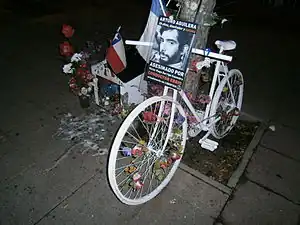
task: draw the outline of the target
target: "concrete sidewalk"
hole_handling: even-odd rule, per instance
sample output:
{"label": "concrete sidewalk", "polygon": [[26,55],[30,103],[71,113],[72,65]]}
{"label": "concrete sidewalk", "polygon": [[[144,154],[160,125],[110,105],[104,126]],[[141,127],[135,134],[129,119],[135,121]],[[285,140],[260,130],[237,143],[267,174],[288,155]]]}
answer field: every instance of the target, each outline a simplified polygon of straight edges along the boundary
{"label": "concrete sidewalk", "polygon": [[269,130],[263,137],[235,191],[226,204],[219,218],[224,224],[229,225],[247,224],[298,225],[300,221],[300,177],[299,173],[300,169],[300,132],[286,126],[278,125],[275,132]]}
{"label": "concrete sidewalk", "polygon": [[[278,126],[275,132],[269,131],[265,134],[253,156],[244,174],[236,188],[231,195],[223,193],[201,180],[179,169],[166,189],[155,199],[141,206],[134,207],[121,204],[114,196],[108,185],[106,175],[106,157],[96,157],[74,153],[67,158],[55,169],[48,173],[44,170],[49,168],[59,153],[66,147],[64,142],[52,140],[42,147],[44,154],[31,154],[32,158],[18,153],[17,149],[25,144],[21,141],[12,146],[10,142],[2,142],[1,149],[6,149],[7,153],[1,157],[1,168],[0,199],[1,203],[0,221],[2,225],[19,224],[160,224],[202,224],[206,225],[221,224],[225,225],[254,224],[262,224],[295,225],[299,224],[300,200],[300,179],[298,172],[300,168],[299,139],[299,132],[283,126]],[[47,138],[42,138],[32,133],[31,135],[39,137],[34,144],[29,142],[28,147],[44,143]]]}
{"label": "concrete sidewalk", "polygon": [[[106,165],[107,155],[96,157],[78,152],[73,152],[55,168],[49,172],[46,171],[68,147],[65,142],[53,139],[51,135],[58,124],[48,122],[53,114],[42,110],[43,118],[43,127],[39,129],[33,129],[39,126],[40,120],[32,124],[31,121],[37,116],[34,112],[36,108],[28,105],[27,112],[29,116],[17,125],[11,128],[11,132],[5,134],[0,146],[1,152],[0,165],[1,169],[0,190],[0,225],[30,224],[134,224],[138,223],[149,224],[165,223],[170,224],[196,224],[201,221],[205,224],[213,224],[215,217],[216,219],[229,196],[187,173],[179,169],[168,187],[156,198],[150,202],[141,206],[131,207],[121,204],[115,197],[109,187],[106,175]],[[33,127],[26,133],[25,125],[31,123]]]}

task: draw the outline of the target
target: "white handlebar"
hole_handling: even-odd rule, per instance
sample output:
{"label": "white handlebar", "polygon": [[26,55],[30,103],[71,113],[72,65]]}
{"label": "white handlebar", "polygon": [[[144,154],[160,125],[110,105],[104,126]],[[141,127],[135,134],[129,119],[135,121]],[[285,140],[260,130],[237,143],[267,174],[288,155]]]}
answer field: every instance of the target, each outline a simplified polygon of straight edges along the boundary
{"label": "white handlebar", "polygon": [[147,46],[151,46],[154,44],[150,42],[135,41],[129,40],[125,40],[125,43],[128,45],[134,45]]}
{"label": "white handlebar", "polygon": [[[208,57],[220,60],[225,61],[231,62],[232,60],[232,56],[229,56],[217,53],[204,51],[204,50],[193,48],[192,51],[192,53]],[[127,40],[124,42],[128,45],[134,45],[147,46],[151,46],[154,44],[150,42],[133,41],[131,40]]]}
{"label": "white handlebar", "polygon": [[232,60],[232,56],[225,55],[217,53],[204,51],[204,50],[193,48],[192,50],[192,54],[193,53],[207,57],[213,58],[219,60],[231,62]]}

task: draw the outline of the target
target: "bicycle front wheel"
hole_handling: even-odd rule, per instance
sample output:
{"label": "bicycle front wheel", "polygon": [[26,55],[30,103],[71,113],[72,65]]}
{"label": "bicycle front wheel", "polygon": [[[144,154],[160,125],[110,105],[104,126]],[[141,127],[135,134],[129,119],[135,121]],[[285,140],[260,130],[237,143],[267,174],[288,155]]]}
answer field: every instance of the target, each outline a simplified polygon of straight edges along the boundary
{"label": "bicycle front wheel", "polygon": [[138,205],[146,202],[158,195],[169,182],[173,176],[181,160],[185,147],[187,135],[187,120],[183,109],[180,104],[165,96],[161,97],[156,96],[146,100],[136,107],[127,117],[122,124],[117,133],[111,148],[108,165],[108,176],[110,185],[114,193],[120,201],[128,205]]}

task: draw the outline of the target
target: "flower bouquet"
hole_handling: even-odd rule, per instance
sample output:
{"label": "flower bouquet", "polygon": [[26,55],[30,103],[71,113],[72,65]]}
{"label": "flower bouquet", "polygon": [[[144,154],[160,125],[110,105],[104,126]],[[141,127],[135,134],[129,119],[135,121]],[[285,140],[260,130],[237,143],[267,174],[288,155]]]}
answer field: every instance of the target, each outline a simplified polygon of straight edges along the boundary
{"label": "flower bouquet", "polygon": [[63,34],[66,40],[60,44],[60,55],[63,56],[68,63],[63,66],[63,73],[70,76],[69,82],[69,88],[72,93],[79,97],[80,103],[83,108],[87,108],[90,104],[89,105],[90,98],[92,91],[92,84],[94,76],[92,74],[90,70],[90,64],[91,56],[96,53],[100,52],[101,46],[92,42],[86,42],[85,48],[78,53],[75,53],[73,45],[71,43],[71,39],[73,36],[75,31],[74,28],[69,25],[63,24],[61,32]]}

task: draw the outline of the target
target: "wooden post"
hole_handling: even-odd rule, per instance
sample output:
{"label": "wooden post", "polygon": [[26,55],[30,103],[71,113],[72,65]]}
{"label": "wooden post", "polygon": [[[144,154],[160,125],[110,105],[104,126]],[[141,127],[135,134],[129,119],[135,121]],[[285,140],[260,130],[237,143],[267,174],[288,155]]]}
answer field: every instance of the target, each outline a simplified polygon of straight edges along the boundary
{"label": "wooden post", "polygon": [[[196,36],[195,44],[195,48],[204,49],[206,46],[209,31],[210,27],[205,25],[205,21],[207,21],[212,14],[217,0],[180,0],[182,7],[180,15],[181,20],[193,21],[199,24],[199,27]],[[185,80],[185,85],[184,87],[185,91],[191,92],[195,96],[198,90],[199,80],[200,79],[199,74],[195,73],[196,72],[189,71]],[[201,56],[191,55],[190,61],[197,59],[201,59]]]}

